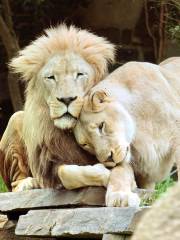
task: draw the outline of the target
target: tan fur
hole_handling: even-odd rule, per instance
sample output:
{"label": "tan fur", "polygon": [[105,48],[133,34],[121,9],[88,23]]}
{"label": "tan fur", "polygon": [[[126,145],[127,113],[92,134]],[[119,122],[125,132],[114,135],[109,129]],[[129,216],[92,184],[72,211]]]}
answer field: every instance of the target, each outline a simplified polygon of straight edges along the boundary
{"label": "tan fur", "polygon": [[135,230],[132,240],[153,240],[151,239],[160,240],[179,240],[180,238],[180,200],[179,202],[180,196],[180,183],[177,183],[177,184],[161,197],[161,199],[156,202],[152,207],[142,218],[140,222]]}
{"label": "tan fur", "polygon": [[[10,66],[14,72],[21,74],[22,78],[26,83],[27,87],[26,92],[26,99],[24,111],[21,120],[21,131],[16,140],[14,132],[17,126],[11,119],[0,144],[0,148],[3,157],[0,160],[6,168],[8,161],[11,170],[14,163],[10,156],[6,158],[7,152],[12,151],[12,146],[11,141],[17,143],[17,148],[22,147],[20,151],[19,162],[22,155],[27,155],[28,163],[30,169],[33,177],[39,182],[41,187],[58,187],[60,183],[58,172],[59,166],[63,164],[73,164],[84,165],[97,163],[96,158],[88,154],[80,148],[76,143],[74,137],[70,131],[63,131],[60,129],[69,129],[73,127],[80,112],[82,106],[83,98],[86,93],[93,85],[101,80],[107,73],[107,63],[114,60],[114,46],[106,40],[87,31],[78,29],[72,26],[68,28],[65,24],[60,26],[46,30],[44,34],[24,49],[19,52],[18,56],[11,60]],[[73,100],[67,107],[61,98],[72,98]],[[12,178],[9,179],[9,175],[4,174],[4,170],[1,169],[3,177],[7,176],[7,182],[11,184]],[[28,179],[25,183],[31,184]],[[18,115],[13,115],[13,120]],[[7,141],[7,146],[2,143]],[[13,181],[19,180],[14,177]],[[9,130],[13,128],[13,133]],[[17,164],[14,165],[18,168]]]}
{"label": "tan fur", "polygon": [[24,148],[24,144],[22,138],[22,130],[23,112],[21,111],[16,113],[12,116],[4,133],[0,143],[0,170],[1,176],[2,176],[7,187],[11,190],[12,188],[11,184],[14,182],[19,182],[23,179],[30,175],[29,167],[28,166],[26,152]]}
{"label": "tan fur", "polygon": [[[138,186],[144,188],[153,188],[154,184],[162,180],[166,177],[175,161],[177,162],[180,158],[180,95],[178,94],[180,87],[179,75],[174,71],[169,70],[165,65],[159,66],[154,64],[146,63],[130,62],[119,68],[109,75],[106,79],[95,86],[90,92],[86,99],[78,122],[74,130],[77,141],[84,149],[96,155],[100,162],[107,166],[115,166],[124,162],[128,163],[130,159],[135,173]],[[176,66],[180,66],[180,58],[176,60]]]}

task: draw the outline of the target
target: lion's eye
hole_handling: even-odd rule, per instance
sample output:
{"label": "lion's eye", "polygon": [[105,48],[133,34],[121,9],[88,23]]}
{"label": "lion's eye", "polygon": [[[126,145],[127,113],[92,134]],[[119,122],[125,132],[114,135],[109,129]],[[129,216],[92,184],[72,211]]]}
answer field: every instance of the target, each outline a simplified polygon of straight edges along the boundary
{"label": "lion's eye", "polygon": [[80,72],[78,73],[77,74],[77,78],[84,75],[84,74]]}
{"label": "lion's eye", "polygon": [[103,129],[105,125],[105,122],[101,122],[99,126],[98,127],[99,130],[102,134]]}
{"label": "lion's eye", "polygon": [[50,80],[55,80],[55,76],[53,75],[49,76],[46,78]]}
{"label": "lion's eye", "polygon": [[91,149],[90,148],[89,144],[81,144],[81,147],[87,150]]}
{"label": "lion's eye", "polygon": [[82,147],[87,147],[89,145],[87,144],[81,144]]}

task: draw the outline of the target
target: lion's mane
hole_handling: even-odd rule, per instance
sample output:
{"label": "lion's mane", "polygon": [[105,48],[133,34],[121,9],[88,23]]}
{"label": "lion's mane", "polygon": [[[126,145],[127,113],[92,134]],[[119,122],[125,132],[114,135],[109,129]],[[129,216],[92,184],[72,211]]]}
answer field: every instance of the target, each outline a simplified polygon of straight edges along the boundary
{"label": "lion's mane", "polygon": [[73,26],[68,27],[65,25],[59,25],[58,27],[45,30],[45,33],[34,41],[31,44],[20,51],[18,56],[11,60],[10,66],[14,72],[22,74],[22,80],[33,80],[39,71],[46,62],[53,54],[57,54],[61,51],[71,50],[77,53],[83,57],[89,64],[93,66],[96,72],[96,80],[97,82],[102,79],[107,72],[107,66],[108,62],[114,61],[114,54],[115,50],[114,45],[109,42],[102,37],[97,36],[88,31],[79,29]]}

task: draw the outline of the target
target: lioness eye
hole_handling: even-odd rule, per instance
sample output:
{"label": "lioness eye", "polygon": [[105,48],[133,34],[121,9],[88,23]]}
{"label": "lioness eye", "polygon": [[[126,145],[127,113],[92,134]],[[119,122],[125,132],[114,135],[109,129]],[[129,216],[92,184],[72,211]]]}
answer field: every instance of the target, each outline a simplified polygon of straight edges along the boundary
{"label": "lioness eye", "polygon": [[99,126],[98,127],[100,132],[102,132],[104,125],[105,127],[105,122],[101,122]]}
{"label": "lioness eye", "polygon": [[79,72],[78,74],[77,72],[77,78],[84,75],[84,74]]}
{"label": "lioness eye", "polygon": [[54,80],[55,80],[55,76],[53,75],[49,76],[48,75],[47,79]]}

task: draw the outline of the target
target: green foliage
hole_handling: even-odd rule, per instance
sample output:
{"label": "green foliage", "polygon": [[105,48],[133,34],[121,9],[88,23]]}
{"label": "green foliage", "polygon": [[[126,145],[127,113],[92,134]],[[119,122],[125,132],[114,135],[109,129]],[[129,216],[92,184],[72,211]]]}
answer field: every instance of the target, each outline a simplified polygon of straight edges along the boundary
{"label": "green foliage", "polygon": [[4,192],[8,191],[3,181],[1,175],[0,177],[0,192]]}
{"label": "green foliage", "polygon": [[167,178],[167,179],[160,183],[156,184],[155,191],[155,193],[149,198],[144,201],[141,202],[141,206],[147,206],[151,205],[158,199],[167,191],[169,187],[172,187],[175,183],[175,181],[170,177]]}
{"label": "green foliage", "polygon": [[[153,27],[152,28],[156,30],[156,34],[158,34],[160,22],[158,21],[161,21],[162,26],[164,29],[166,37],[170,39],[179,44],[180,44],[180,0],[149,0],[147,1],[153,4],[149,10],[149,12],[150,14],[153,8],[154,10],[154,14],[156,17],[156,19]],[[163,18],[161,20],[160,17],[161,13],[163,14]]]}
{"label": "green foliage", "polygon": [[179,22],[180,16],[180,1],[178,0],[160,0],[165,4],[166,8],[165,7],[166,11],[164,14],[165,16],[165,20],[164,18],[166,28],[167,36],[172,40],[173,40],[179,44],[180,44],[180,20]]}
{"label": "green foliage", "polygon": [[155,190],[156,188],[157,193],[156,191],[156,198],[162,197],[161,196],[162,194],[167,191],[168,188],[173,186],[175,183],[175,181],[170,177],[169,177],[164,181],[162,182],[157,184]]}
{"label": "green foliage", "polygon": [[168,30],[171,37],[171,39],[175,40],[176,42],[180,44],[180,24],[169,28]]}

